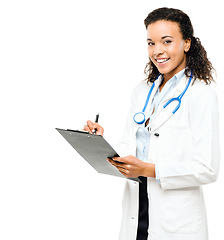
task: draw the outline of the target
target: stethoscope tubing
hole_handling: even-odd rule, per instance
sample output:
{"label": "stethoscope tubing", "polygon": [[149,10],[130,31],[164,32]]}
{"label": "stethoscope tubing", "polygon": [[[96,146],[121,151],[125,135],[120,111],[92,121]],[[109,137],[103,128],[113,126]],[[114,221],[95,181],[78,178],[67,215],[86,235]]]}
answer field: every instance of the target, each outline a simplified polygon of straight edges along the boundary
{"label": "stethoscope tubing", "polygon": [[177,106],[173,111],[172,113],[175,114],[176,112],[180,107],[182,98],[186,92],[190,85],[192,78],[192,73],[187,84],[184,90],[178,97],[174,98],[171,99],[167,101],[165,105],[164,104],[163,108],[166,108],[170,103],[174,101],[178,101],[178,105]]}
{"label": "stethoscope tubing", "polygon": [[153,90],[155,86],[155,81],[154,81],[149,91],[145,104],[143,109],[142,112],[145,112],[147,106],[151,95]]}
{"label": "stethoscope tubing", "polygon": [[[159,78],[160,74],[153,83],[151,87],[147,96],[145,104],[142,111],[137,113],[133,116],[133,120],[138,124],[143,124],[145,121],[145,111],[147,106],[153,90],[155,86],[155,82],[158,78]],[[170,103],[174,101],[178,101],[178,105],[176,107],[172,112],[174,115],[180,107],[181,103],[181,100],[184,95],[188,89],[191,83],[192,77],[192,73],[191,71],[191,75],[187,84],[185,88],[181,94],[177,97],[173,98],[169,100],[164,104],[163,108],[166,108]],[[139,120],[136,119],[138,118]]]}

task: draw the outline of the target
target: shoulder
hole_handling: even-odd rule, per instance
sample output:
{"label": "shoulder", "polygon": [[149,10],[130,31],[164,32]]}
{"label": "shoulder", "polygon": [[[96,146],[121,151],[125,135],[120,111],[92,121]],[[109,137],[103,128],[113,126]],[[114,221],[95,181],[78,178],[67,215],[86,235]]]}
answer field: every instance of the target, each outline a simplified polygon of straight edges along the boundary
{"label": "shoulder", "polygon": [[190,86],[191,91],[190,98],[194,99],[203,98],[216,98],[217,94],[216,93],[215,86],[212,85],[214,84],[209,85],[200,80],[196,80],[194,84]]}
{"label": "shoulder", "polygon": [[194,82],[195,83],[191,85],[189,93],[188,98],[190,102],[193,106],[196,105],[204,103],[205,104],[217,104],[218,100],[217,99],[217,95],[214,84],[208,85],[204,82],[199,80],[197,80]]}
{"label": "shoulder", "polygon": [[145,99],[148,93],[150,88],[151,88],[152,84],[147,84],[147,82],[145,81],[143,81],[139,83],[134,89],[131,96],[131,100],[132,104],[139,104],[143,101],[145,101]]}
{"label": "shoulder", "polygon": [[134,92],[138,92],[143,90],[144,91],[146,89],[150,88],[152,84],[149,83],[149,85],[146,81],[142,81],[136,85],[133,91]]}
{"label": "shoulder", "polygon": [[137,86],[136,85],[132,93],[132,96],[136,96],[143,93],[148,91],[152,85],[150,82],[149,84],[145,81],[140,82]]}

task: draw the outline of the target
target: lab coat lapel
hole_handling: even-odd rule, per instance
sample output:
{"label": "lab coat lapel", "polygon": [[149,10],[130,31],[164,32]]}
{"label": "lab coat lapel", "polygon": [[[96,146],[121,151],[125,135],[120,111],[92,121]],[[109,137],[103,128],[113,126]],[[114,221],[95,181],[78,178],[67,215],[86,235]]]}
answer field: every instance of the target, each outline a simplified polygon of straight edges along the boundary
{"label": "lab coat lapel", "polygon": [[162,100],[159,106],[151,125],[151,131],[154,131],[164,124],[169,118],[173,116],[173,111],[179,102],[175,101],[171,103],[165,108],[163,107],[166,102],[171,99],[175,97],[178,97],[184,90],[186,86],[188,79],[185,77],[183,77],[175,88]]}
{"label": "lab coat lapel", "polygon": [[150,111],[151,105],[155,95],[162,81],[162,76],[161,74],[155,82],[155,85],[151,94],[147,107],[145,111],[146,113]]}

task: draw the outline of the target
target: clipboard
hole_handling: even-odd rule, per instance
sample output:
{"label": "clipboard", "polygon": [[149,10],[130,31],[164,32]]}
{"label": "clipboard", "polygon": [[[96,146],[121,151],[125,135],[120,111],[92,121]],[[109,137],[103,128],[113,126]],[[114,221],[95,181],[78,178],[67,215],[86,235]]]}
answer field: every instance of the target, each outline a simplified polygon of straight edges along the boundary
{"label": "clipboard", "polygon": [[117,168],[110,164],[106,159],[108,158],[119,157],[117,153],[104,138],[100,135],[91,134],[87,132],[83,131],[74,130],[66,129],[68,130],[62,129],[56,128],[56,129],[74,149],[93,167],[98,173],[110,175],[132,180],[138,182],[142,181],[138,178],[127,178],[119,172]]}

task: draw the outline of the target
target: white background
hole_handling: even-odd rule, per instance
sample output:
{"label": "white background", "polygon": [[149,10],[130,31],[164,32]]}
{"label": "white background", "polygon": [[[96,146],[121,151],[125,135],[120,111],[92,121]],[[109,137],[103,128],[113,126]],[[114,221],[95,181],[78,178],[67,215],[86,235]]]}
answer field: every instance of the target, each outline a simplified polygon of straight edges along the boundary
{"label": "white background", "polygon": [[[0,135],[0,240],[30,239],[53,240],[87,239],[112,240],[117,239],[121,217],[121,204],[124,180],[117,178],[98,174],[84,161],[56,131],[54,127],[78,129],[83,127],[87,119],[95,120],[95,114],[100,113],[100,123],[105,127],[105,138],[112,143],[116,143],[121,135],[129,106],[129,101],[132,90],[144,77],[143,71],[148,58],[147,54],[146,31],[143,22],[148,13],[156,8],[164,6],[180,8],[190,16],[195,29],[195,35],[200,38],[217,72],[218,95],[220,104],[220,122],[223,122],[223,46],[223,7],[222,1],[183,1],[115,0],[111,1],[101,0],[87,0],[83,1],[71,0],[55,0],[21,1],[1,0],[0,8]],[[219,217],[224,215],[224,200],[223,187],[224,173],[221,167],[219,179],[216,183],[204,187],[206,200],[210,239],[224,240],[223,224]],[[221,126],[221,143],[223,146],[223,126]]]}

